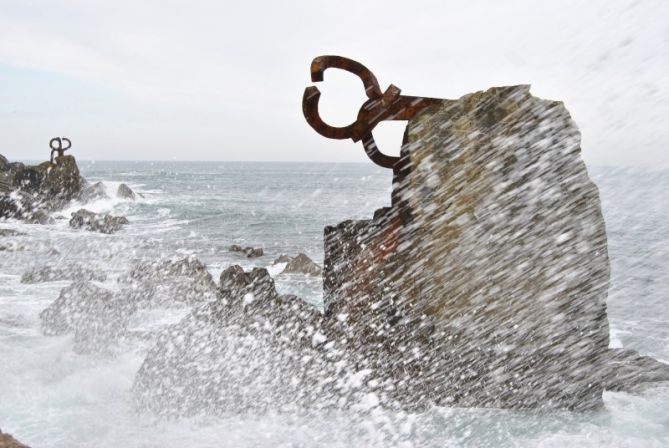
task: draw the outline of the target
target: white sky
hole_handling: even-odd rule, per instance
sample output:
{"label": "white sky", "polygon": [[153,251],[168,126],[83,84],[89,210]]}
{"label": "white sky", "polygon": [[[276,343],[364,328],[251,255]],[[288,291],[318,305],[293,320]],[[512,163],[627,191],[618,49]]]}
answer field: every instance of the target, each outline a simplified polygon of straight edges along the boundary
{"label": "white sky", "polygon": [[[377,75],[383,89],[392,82],[406,94],[453,98],[496,85],[531,84],[534,95],[564,101],[582,130],[584,157],[591,164],[669,167],[669,125],[669,2],[663,1],[470,1],[305,1],[293,2],[126,0],[0,1],[0,152],[12,159],[48,159],[51,136],[69,136],[73,142],[72,154],[81,159],[347,161],[366,161],[361,144],[324,139],[307,125],[301,113],[302,90],[309,84],[309,63],[315,55],[338,54],[361,61]],[[360,82],[350,74],[328,71],[321,89],[322,116],[341,126],[353,120],[364,97]],[[403,124],[385,124],[377,136],[383,151],[398,151]]]}

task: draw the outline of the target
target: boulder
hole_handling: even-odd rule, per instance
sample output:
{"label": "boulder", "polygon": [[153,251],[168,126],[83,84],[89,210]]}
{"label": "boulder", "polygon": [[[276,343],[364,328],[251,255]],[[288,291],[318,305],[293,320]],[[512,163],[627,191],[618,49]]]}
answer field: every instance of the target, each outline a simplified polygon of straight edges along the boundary
{"label": "boulder", "polygon": [[294,258],[287,255],[283,254],[282,254],[273,261],[274,266],[275,265],[278,264],[287,263],[289,262]]}
{"label": "boulder", "polygon": [[211,275],[207,270],[205,265],[194,257],[189,257],[178,260],[162,260],[143,262],[138,263],[130,270],[129,274],[119,279],[125,294],[140,308],[149,308],[159,306],[165,306],[169,307],[194,305],[217,299],[218,295],[218,288]]}
{"label": "boulder", "polygon": [[129,199],[134,201],[136,198],[136,194],[127,185],[122,183],[123,184],[120,184],[117,190],[117,196],[120,198]]}
{"label": "boulder", "polygon": [[43,333],[48,336],[75,333],[74,348],[78,353],[106,352],[126,330],[129,316],[134,312],[134,306],[131,302],[117,298],[112,292],[88,282],[77,282],[63,289],[57,299],[40,313]]}
{"label": "boulder", "polygon": [[107,214],[98,214],[85,209],[81,209],[73,214],[69,223],[71,228],[83,228],[89,231],[94,231],[106,234],[112,234],[122,229],[123,225],[130,223],[124,216],[114,216]]}
{"label": "boulder", "polygon": [[237,245],[232,245],[229,247],[229,251],[234,252],[241,253],[245,254],[248,258],[255,258],[263,256],[264,252],[262,248],[244,247]]}
{"label": "boulder", "polygon": [[84,266],[75,264],[67,266],[45,266],[37,268],[23,274],[21,279],[21,283],[31,284],[38,283],[58,281],[74,281],[78,282],[93,281],[105,281],[107,277],[106,273],[94,270]]}
{"label": "boulder", "polygon": [[300,252],[296,257],[291,259],[287,264],[281,274],[299,274],[311,276],[320,276],[322,271],[320,266],[317,264],[306,255]]}
{"label": "boulder", "polygon": [[101,182],[96,183],[91,185],[86,185],[80,192],[77,199],[83,203],[87,203],[102,199],[106,199],[109,198],[106,189],[105,185]]}
{"label": "boulder", "polygon": [[331,325],[331,336],[348,335],[350,349],[363,353],[374,371],[397,384],[395,398],[408,406],[436,404],[479,407],[595,409],[602,405],[603,384],[594,374],[601,370],[608,347],[608,324],[606,307],[609,273],[606,233],[597,189],[590,179],[580,155],[580,134],[562,103],[532,97],[527,86],[494,88],[427,108],[409,123],[393,185],[392,207],[380,210],[372,220],[350,221],[325,229],[324,299],[328,316],[345,316],[344,323]]}

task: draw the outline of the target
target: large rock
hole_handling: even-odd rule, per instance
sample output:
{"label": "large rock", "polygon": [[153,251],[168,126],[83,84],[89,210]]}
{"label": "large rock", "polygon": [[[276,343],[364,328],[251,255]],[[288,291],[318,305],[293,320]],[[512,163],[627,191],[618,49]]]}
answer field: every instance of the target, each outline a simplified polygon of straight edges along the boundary
{"label": "large rock", "polygon": [[112,234],[122,229],[124,225],[129,222],[124,216],[114,216],[107,214],[98,214],[85,209],[81,209],[71,215],[72,216],[69,223],[70,227],[77,229],[80,228],[84,228],[85,230],[98,232],[106,234]]}
{"label": "large rock", "polygon": [[636,392],[654,384],[661,382],[669,382],[669,365],[660,362],[648,356],[641,356],[637,351],[622,349],[610,349],[601,373],[602,381],[606,390],[615,391]]}
{"label": "large rock", "polygon": [[351,348],[368,354],[372,368],[398,383],[396,399],[413,404],[435,402],[439,404],[517,408],[543,407],[550,408],[591,409],[601,406],[603,385],[595,373],[601,369],[608,346],[608,325],[606,307],[609,271],[605,228],[597,189],[589,178],[580,154],[580,134],[562,103],[532,97],[527,86],[493,88],[428,108],[408,123],[407,140],[401,152],[401,169],[395,176],[392,207],[378,212],[374,219],[325,228],[325,300],[328,314],[345,316],[346,325],[335,325],[332,333],[349,335]]}
{"label": "large rock", "polygon": [[301,253],[295,257],[290,259],[281,274],[299,274],[311,276],[320,276],[322,272],[322,268],[306,255]]}
{"label": "large rock", "polygon": [[75,351],[82,353],[97,352],[105,352],[124,333],[128,323],[128,318],[134,311],[134,303],[115,296],[112,292],[87,282],[77,282],[63,289],[55,301],[40,313],[43,333],[49,336],[75,333]]}
{"label": "large rock", "polygon": [[120,278],[121,287],[136,305],[141,308],[150,308],[160,306],[177,307],[194,305],[217,299],[218,295],[218,288],[211,275],[204,264],[194,257],[189,257],[184,259],[172,260],[166,259],[162,260],[141,262],[135,265],[126,276]]}
{"label": "large rock", "polygon": [[136,195],[133,191],[132,189],[125,184],[121,183],[123,184],[120,184],[117,190],[117,196],[121,198],[132,200],[134,201],[136,199]]}
{"label": "large rock", "polygon": [[101,182],[97,182],[91,185],[86,184],[82,189],[79,194],[77,198],[80,202],[85,203],[92,202],[96,200],[105,199],[109,198],[106,189],[105,185]]}
{"label": "large rock", "polygon": [[311,407],[332,406],[345,396],[353,395],[360,385],[347,381],[347,373],[353,372],[333,343],[327,340],[321,328],[322,316],[316,309],[295,297],[279,295],[266,269],[256,268],[247,273],[234,266],[222,274],[222,297],[194,311],[177,325],[165,331],[147,356],[136,377],[133,390],[137,405],[160,414],[187,415],[205,412],[216,413],[260,412],[307,406]]}

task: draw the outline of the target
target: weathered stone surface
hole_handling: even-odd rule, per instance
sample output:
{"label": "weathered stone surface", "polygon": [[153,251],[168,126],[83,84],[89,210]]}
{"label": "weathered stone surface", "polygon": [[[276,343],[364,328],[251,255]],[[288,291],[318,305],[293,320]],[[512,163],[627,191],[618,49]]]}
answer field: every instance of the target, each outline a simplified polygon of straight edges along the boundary
{"label": "weathered stone surface", "polygon": [[282,254],[273,261],[273,263],[274,265],[283,263],[287,263],[291,261],[294,258],[284,254]]}
{"label": "weathered stone surface", "polygon": [[29,448],[28,446],[23,444],[19,442],[13,437],[9,434],[0,431],[0,448]]}
{"label": "weathered stone surface", "polygon": [[283,271],[282,270],[281,274],[300,274],[312,276],[320,276],[322,271],[320,266],[317,264],[306,255],[301,253],[294,258],[290,259]]}
{"label": "weathered stone surface", "polygon": [[114,216],[107,214],[98,214],[85,209],[81,209],[76,212],[72,213],[72,217],[69,223],[72,228],[83,228],[89,231],[94,231],[106,234],[112,234],[122,229],[123,225],[130,223],[124,216]]}
{"label": "weathered stone surface", "polygon": [[65,280],[82,282],[87,281],[105,281],[107,277],[106,273],[94,270],[84,266],[75,264],[67,266],[45,266],[37,268],[23,274],[20,282],[30,284]]}
{"label": "weathered stone surface", "polygon": [[[603,384],[596,378],[609,344],[606,306],[609,272],[605,230],[598,193],[580,157],[580,135],[563,104],[531,97],[527,86],[493,88],[429,108],[408,123],[407,143],[402,150],[402,169],[395,179],[392,208],[380,211],[373,220],[343,223],[325,230],[326,258],[324,280],[327,314],[346,316],[346,323],[331,331],[352,336],[350,347],[369,354],[373,368],[401,382],[397,398],[463,406],[588,408],[600,407]],[[411,372],[403,378],[396,377],[396,371]],[[401,349],[402,356],[390,354]]]}
{"label": "weathered stone surface", "polygon": [[136,195],[130,187],[129,187],[125,184],[120,184],[117,190],[117,196],[121,198],[129,199],[134,201],[136,199]]}

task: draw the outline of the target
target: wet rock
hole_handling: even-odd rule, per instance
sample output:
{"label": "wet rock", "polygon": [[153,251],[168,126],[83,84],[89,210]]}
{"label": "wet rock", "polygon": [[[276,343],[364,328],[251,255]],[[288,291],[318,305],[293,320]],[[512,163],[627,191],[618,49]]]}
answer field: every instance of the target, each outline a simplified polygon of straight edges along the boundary
{"label": "wet rock", "polygon": [[230,288],[221,299],[196,309],[178,324],[164,332],[148,354],[137,375],[133,387],[136,404],[141,409],[169,415],[189,415],[203,412],[216,413],[257,412],[305,406],[317,407],[326,404],[326,397],[337,400],[341,395],[327,395],[323,389],[334,390],[347,388],[348,382],[336,380],[342,377],[347,364],[334,362],[337,353],[327,351],[323,348],[328,342],[320,331],[321,315],[317,310],[293,296],[282,296],[277,293],[271,278],[265,269],[257,268],[240,276],[239,268],[226,270],[222,283],[232,280],[235,285],[247,285],[241,288]]}
{"label": "wet rock", "polygon": [[320,276],[322,271],[320,266],[317,264],[306,255],[301,253],[294,258],[289,261],[284,269],[281,274],[300,274],[312,276]]}
{"label": "wet rock", "polygon": [[120,184],[117,190],[117,196],[121,198],[129,199],[134,201],[136,198],[136,194],[127,185],[122,183],[123,184]]}
{"label": "wet rock", "polygon": [[263,256],[264,252],[262,248],[244,247],[237,245],[232,245],[229,247],[229,251],[234,252],[241,253],[245,254],[248,258],[254,258]]}
{"label": "wet rock", "polygon": [[608,324],[606,309],[609,269],[605,228],[597,189],[590,179],[580,156],[580,135],[563,104],[532,97],[527,86],[493,88],[428,108],[408,123],[407,140],[401,151],[401,170],[394,176],[393,206],[379,211],[372,220],[345,223],[325,229],[326,251],[324,281],[326,312],[329,317],[342,316],[342,323],[332,319],[329,329],[331,337],[348,336],[350,350],[363,353],[373,371],[397,385],[394,398],[408,407],[429,403],[474,407],[594,409],[602,405],[603,384],[596,377],[608,348]]}
{"label": "wet rock", "polygon": [[77,282],[63,289],[57,299],[48,307],[40,313],[43,333],[48,336],[59,335],[73,332],[75,336],[74,350],[80,353],[105,352],[115,343],[124,332],[127,326],[128,318],[134,311],[134,306],[131,302],[116,298],[112,292],[88,282]]}
{"label": "wet rock", "polygon": [[0,228],[0,237],[20,236],[24,236],[27,234],[26,233],[18,231],[11,229],[6,229]]}
{"label": "wet rock", "polygon": [[282,254],[273,261],[274,266],[275,265],[278,264],[287,263],[289,262],[294,258],[287,255],[283,254]]}
{"label": "wet rock", "polygon": [[23,274],[20,283],[29,284],[58,281],[75,281],[79,282],[90,281],[105,281],[107,277],[106,273],[94,270],[84,266],[78,265],[71,265],[67,266],[45,266],[37,268]]}
{"label": "wet rock", "polygon": [[660,362],[650,357],[639,355],[637,351],[622,349],[610,349],[601,373],[604,388],[611,391],[638,392],[644,388],[660,382],[669,382],[669,365]]}
{"label": "wet rock", "polygon": [[220,275],[219,282],[221,291],[231,295],[240,295],[249,284],[248,279],[242,267],[238,265],[232,265],[224,270]]}
{"label": "wet rock", "polygon": [[109,198],[106,189],[105,185],[101,182],[96,183],[91,185],[86,185],[81,191],[78,196],[78,200],[83,203],[87,203],[102,199],[106,199]]}
{"label": "wet rock", "polygon": [[22,245],[14,243],[9,243],[7,244],[0,244],[0,252],[15,252],[22,251],[26,250],[26,247]]}
{"label": "wet rock", "polygon": [[190,257],[179,260],[162,260],[139,263],[132,268],[129,274],[120,279],[125,294],[140,308],[147,308],[159,306],[181,306],[199,304],[218,298],[218,288],[211,275],[207,270],[205,265],[194,257]]}
{"label": "wet rock", "polygon": [[85,209],[81,209],[73,214],[69,224],[73,228],[83,228],[89,231],[94,231],[106,234],[112,234],[122,229],[123,225],[130,223],[124,216],[114,216],[107,214],[98,214]]}
{"label": "wet rock", "polygon": [[23,444],[19,442],[13,437],[9,434],[0,431],[0,448],[29,448],[28,446]]}

